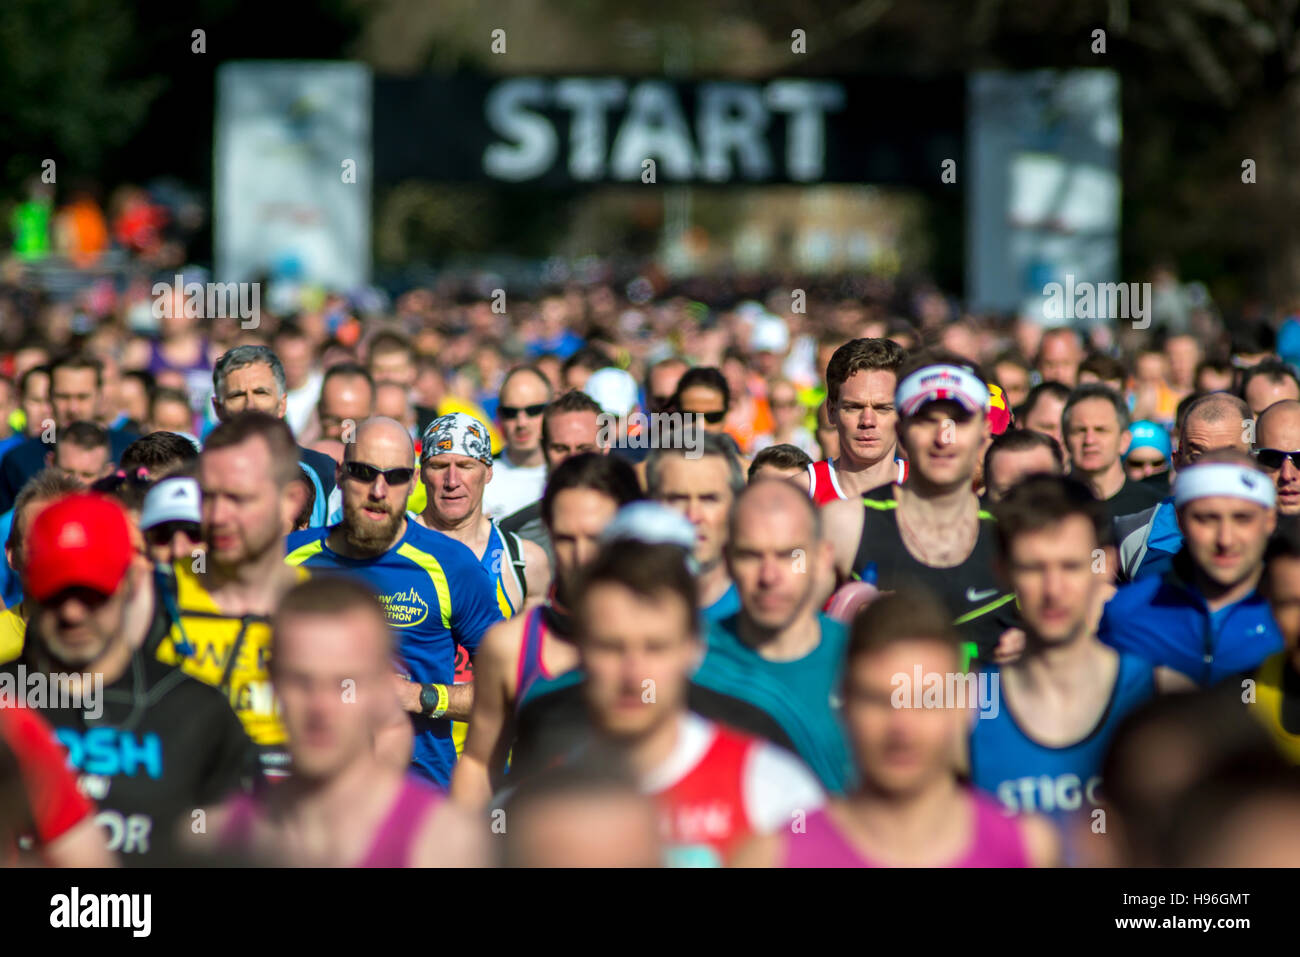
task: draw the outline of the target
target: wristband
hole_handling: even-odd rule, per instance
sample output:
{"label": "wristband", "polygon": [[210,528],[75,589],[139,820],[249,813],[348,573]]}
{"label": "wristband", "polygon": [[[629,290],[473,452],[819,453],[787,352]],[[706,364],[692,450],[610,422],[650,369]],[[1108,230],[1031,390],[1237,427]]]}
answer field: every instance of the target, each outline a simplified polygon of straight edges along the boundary
{"label": "wristband", "polygon": [[434,719],[443,718],[449,706],[449,694],[446,684],[424,684],[421,689],[420,698],[421,712],[427,717]]}

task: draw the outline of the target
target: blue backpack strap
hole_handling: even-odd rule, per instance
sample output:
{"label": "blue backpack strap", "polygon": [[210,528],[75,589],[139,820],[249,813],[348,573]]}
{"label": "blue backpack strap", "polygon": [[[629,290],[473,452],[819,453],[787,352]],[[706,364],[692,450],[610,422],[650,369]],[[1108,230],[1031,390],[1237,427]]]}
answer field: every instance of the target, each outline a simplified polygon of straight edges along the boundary
{"label": "blue backpack strap", "polygon": [[313,485],[315,492],[315,497],[309,527],[326,527],[328,514],[328,507],[327,498],[320,477],[312,467],[299,460],[300,468],[306,473]]}

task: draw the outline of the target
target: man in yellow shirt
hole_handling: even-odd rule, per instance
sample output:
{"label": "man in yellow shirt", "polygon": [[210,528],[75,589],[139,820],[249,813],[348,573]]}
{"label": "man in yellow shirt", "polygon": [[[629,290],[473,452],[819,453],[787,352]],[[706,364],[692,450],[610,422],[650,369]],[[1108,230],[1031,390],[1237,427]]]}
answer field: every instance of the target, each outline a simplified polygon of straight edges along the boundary
{"label": "man in yellow shirt", "polygon": [[173,625],[157,648],[157,658],[224,692],[258,750],[263,773],[272,778],[287,773],[286,737],[269,676],[270,618],[283,594],[309,576],[306,570],[285,565],[285,538],[304,503],[296,446],[288,426],[280,418],[254,411],[233,416],[212,431],[200,456],[198,478],[201,494],[202,535],[207,551],[174,564],[175,590],[162,596]]}

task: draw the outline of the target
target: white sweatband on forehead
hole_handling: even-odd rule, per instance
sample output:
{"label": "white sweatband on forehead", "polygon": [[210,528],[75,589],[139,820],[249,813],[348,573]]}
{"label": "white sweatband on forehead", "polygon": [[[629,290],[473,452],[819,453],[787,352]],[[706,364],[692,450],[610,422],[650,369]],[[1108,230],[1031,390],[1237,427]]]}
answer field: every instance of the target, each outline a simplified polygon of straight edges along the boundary
{"label": "white sweatband on forehead", "polygon": [[924,404],[934,401],[955,401],[970,413],[988,412],[990,400],[989,389],[981,380],[967,369],[947,364],[937,364],[923,367],[911,373],[896,388],[895,405],[899,415],[908,416],[915,414]]}
{"label": "white sweatband on forehead", "polygon": [[1228,497],[1244,499],[1270,509],[1276,506],[1276,489],[1269,477],[1249,467],[1230,463],[1212,463],[1191,466],[1177,473],[1174,491],[1175,507],[1180,508],[1193,500],[1209,497]]}

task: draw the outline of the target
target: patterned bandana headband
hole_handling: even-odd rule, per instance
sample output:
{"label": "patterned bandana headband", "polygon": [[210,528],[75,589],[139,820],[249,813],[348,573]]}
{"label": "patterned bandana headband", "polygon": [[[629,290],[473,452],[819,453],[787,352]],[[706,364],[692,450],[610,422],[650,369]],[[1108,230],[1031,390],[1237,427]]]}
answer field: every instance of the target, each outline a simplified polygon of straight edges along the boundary
{"label": "patterned bandana headband", "polygon": [[1178,472],[1174,488],[1175,507],[1179,508],[1196,499],[1221,496],[1248,500],[1267,508],[1276,507],[1276,489],[1268,477],[1249,467],[1228,463],[1213,463],[1191,466]]}
{"label": "patterned bandana headband", "polygon": [[458,412],[438,417],[429,424],[422,437],[421,462],[427,462],[431,457],[441,454],[457,454],[476,459],[490,468],[492,464],[491,442],[487,426],[469,414]]}

